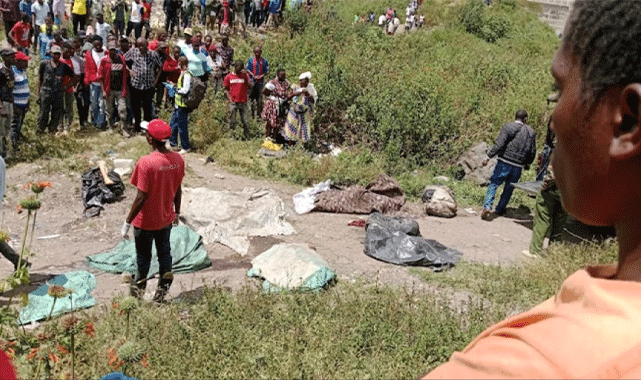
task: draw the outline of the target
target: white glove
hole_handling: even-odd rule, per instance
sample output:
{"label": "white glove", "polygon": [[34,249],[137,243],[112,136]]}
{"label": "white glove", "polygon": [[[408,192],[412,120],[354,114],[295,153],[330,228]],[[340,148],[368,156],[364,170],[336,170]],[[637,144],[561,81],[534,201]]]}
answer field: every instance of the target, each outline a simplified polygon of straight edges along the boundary
{"label": "white glove", "polygon": [[123,238],[127,239],[129,238],[128,233],[131,226],[131,224],[125,222],[122,227],[121,230],[121,234]]}

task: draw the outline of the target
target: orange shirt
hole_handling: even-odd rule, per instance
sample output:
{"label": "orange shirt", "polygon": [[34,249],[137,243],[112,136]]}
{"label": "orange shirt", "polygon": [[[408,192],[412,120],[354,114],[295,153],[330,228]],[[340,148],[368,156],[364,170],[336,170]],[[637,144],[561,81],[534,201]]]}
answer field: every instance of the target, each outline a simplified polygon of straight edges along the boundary
{"label": "orange shirt", "polygon": [[641,377],[641,283],[607,279],[615,276],[616,266],[600,266],[578,271],[566,279],[557,295],[537,306],[529,311],[496,324],[481,334],[461,352],[454,353],[449,361],[427,374],[424,378],[608,378],[620,377],[635,378]]}

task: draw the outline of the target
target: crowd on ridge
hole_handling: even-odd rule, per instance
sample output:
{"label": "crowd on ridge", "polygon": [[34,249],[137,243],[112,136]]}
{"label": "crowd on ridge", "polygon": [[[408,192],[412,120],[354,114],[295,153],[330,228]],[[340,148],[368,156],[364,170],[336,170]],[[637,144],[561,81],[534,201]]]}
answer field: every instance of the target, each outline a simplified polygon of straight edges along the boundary
{"label": "crowd on ridge", "polygon": [[[200,105],[210,85],[216,92],[222,86],[229,105],[229,127],[234,129],[239,115],[245,137],[249,137],[249,116],[266,121],[266,138],[288,145],[309,140],[314,105],[318,101],[309,71],[300,75],[298,84],[291,85],[283,68],[271,73],[268,60],[262,56],[262,47],[256,46],[247,61],[238,61],[229,42],[235,30],[235,9],[242,7],[243,21],[255,29],[276,26],[280,23],[284,0],[248,0],[241,4],[234,4],[234,0],[206,2],[166,0],[162,6],[166,16],[164,29],[151,30],[150,23],[152,4],[146,0],[118,0],[109,7],[97,1],[73,0],[68,5],[62,0],[54,0],[51,4],[45,0],[0,0],[8,46],[1,50],[0,79],[0,155],[5,158],[21,147],[23,122],[26,113],[35,102],[38,107],[36,132],[66,135],[76,124],[81,129],[115,130],[127,137],[141,133],[141,122],[154,119],[162,107],[172,110],[170,146],[184,154],[190,151],[188,124],[189,114]],[[213,33],[204,35],[190,26],[212,26]],[[32,95],[29,84],[35,81],[37,90]],[[28,68],[33,60],[36,76]],[[103,13],[109,9],[110,21]]]}

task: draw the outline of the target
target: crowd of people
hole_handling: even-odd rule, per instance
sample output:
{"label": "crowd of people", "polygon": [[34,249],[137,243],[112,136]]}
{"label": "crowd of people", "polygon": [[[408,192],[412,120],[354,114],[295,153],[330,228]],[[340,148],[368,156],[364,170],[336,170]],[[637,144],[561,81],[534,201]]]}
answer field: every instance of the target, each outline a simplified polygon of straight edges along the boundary
{"label": "crowd of people", "polygon": [[[411,31],[421,28],[425,22],[425,16],[422,14],[417,14],[418,9],[424,0],[411,0],[406,9],[406,15],[404,27],[404,31]],[[396,10],[389,6],[386,11],[378,17],[378,25],[383,31],[389,35],[395,34],[401,23]],[[354,15],[354,24],[359,23],[370,23],[373,25],[376,21],[376,14],[373,10],[367,15]]]}
{"label": "crowd of people", "polygon": [[[37,132],[66,135],[76,122],[80,129],[116,130],[127,137],[141,133],[140,122],[153,120],[163,107],[172,110],[170,146],[184,154],[190,151],[188,126],[189,114],[200,105],[208,88],[213,87],[215,94],[222,85],[229,104],[229,127],[234,129],[239,115],[243,130],[243,137],[249,137],[249,115],[266,123],[265,134],[267,138],[289,145],[309,139],[314,105],[317,101],[317,94],[311,80],[311,73],[301,73],[299,85],[290,85],[285,70],[279,69],[272,79],[268,61],[262,54],[262,48],[257,45],[247,63],[235,60],[234,49],[229,43],[234,23],[234,0],[200,2],[200,20],[203,25],[215,19],[217,35],[205,35],[192,29],[191,1],[168,0],[163,3],[166,16],[165,29],[151,30],[149,20],[152,5],[145,0],[117,1],[110,7],[113,20],[107,22],[101,5],[84,0],[73,0],[70,5],[71,17],[67,17],[64,1],[54,1],[51,5],[45,0],[0,0],[0,5],[9,46],[2,51],[3,64],[0,69],[0,97],[2,101],[0,112],[0,155],[5,157],[21,147],[23,118],[31,106],[31,95],[38,100]],[[263,24],[278,25],[283,6],[282,0],[247,0],[243,6],[245,21],[258,28]],[[31,78],[26,68],[35,57],[38,78]],[[29,81],[37,82],[35,95],[30,93]],[[125,14],[131,15],[125,26]]]}

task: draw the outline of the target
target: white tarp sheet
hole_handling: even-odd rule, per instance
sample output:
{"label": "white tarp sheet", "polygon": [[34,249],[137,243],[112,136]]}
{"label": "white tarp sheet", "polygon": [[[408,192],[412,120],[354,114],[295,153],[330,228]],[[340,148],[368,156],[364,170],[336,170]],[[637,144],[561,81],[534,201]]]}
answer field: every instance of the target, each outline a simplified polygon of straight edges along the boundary
{"label": "white tarp sheet", "polygon": [[285,206],[281,199],[270,189],[261,189],[245,188],[242,192],[222,191],[217,191],[205,188],[184,188],[183,193],[183,213],[188,225],[203,237],[203,241],[207,244],[218,242],[229,247],[244,256],[248,252],[250,244],[249,236],[291,235],[296,233],[295,229],[285,220],[286,215]]}
{"label": "white tarp sheet", "polygon": [[267,292],[290,291],[295,289],[318,291],[335,278],[335,274],[321,257],[307,245],[299,244],[277,244],[252,260],[252,269],[248,271],[248,276],[264,278],[263,289]]}

